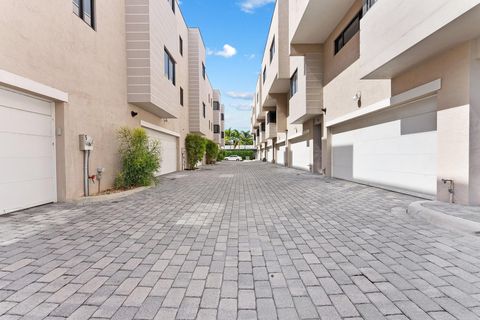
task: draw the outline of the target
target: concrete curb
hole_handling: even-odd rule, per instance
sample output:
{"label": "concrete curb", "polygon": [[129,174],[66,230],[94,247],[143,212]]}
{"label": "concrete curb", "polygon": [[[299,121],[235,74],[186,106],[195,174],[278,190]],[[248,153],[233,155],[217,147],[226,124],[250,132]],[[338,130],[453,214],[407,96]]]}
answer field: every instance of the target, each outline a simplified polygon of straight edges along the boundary
{"label": "concrete curb", "polygon": [[409,214],[421,217],[430,223],[437,226],[453,231],[458,231],[470,234],[480,233],[480,223],[460,218],[453,216],[428,208],[422,205],[426,203],[431,203],[431,201],[419,201],[410,204],[407,211]]}
{"label": "concrete curb", "polygon": [[151,186],[147,187],[141,187],[126,191],[109,194],[97,196],[91,196],[73,200],[71,202],[79,205],[83,205],[95,203],[115,200],[123,198],[149,189],[153,187],[154,186]]}

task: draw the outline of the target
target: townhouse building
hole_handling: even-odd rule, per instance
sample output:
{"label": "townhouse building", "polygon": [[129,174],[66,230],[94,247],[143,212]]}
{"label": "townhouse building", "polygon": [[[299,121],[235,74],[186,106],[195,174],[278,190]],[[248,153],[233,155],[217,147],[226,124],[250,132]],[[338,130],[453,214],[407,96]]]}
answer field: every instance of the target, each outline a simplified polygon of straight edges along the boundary
{"label": "townhouse building", "polygon": [[[272,112],[274,105],[277,115],[277,146],[280,136],[278,111],[284,104],[283,96],[287,95],[286,153],[277,151],[271,162],[325,174],[329,176],[415,195],[425,198],[468,204],[480,204],[480,120],[480,101],[478,91],[480,83],[480,31],[476,22],[480,17],[480,1],[427,1],[345,0],[334,1],[298,0],[278,0],[268,38],[261,71],[267,78],[257,89],[264,98],[260,105],[261,111]],[[259,125],[263,120],[254,101],[252,112],[252,131],[260,136]],[[270,63],[272,51],[280,62],[286,60],[281,55],[284,47],[288,47],[288,60],[282,68]],[[289,78],[290,85],[287,91],[280,83]],[[267,144],[259,146],[261,153],[269,150]],[[281,36],[284,29],[288,29],[288,37]],[[288,76],[283,72],[289,65]]]}
{"label": "townhouse building", "polygon": [[117,132],[122,126],[145,128],[149,136],[161,142],[162,160],[160,174],[181,170],[185,161],[184,138],[190,132],[197,132],[213,140],[213,90],[207,75],[205,63],[205,47],[198,29],[192,29],[187,26],[176,0],[154,1],[143,0],[109,1],[80,0],[36,2],[22,0],[18,1],[5,1],[0,4],[0,35],[2,42],[0,55],[0,213],[13,211],[46,203],[78,198],[84,195],[84,151],[80,150],[79,135],[84,134],[94,139],[90,153],[90,175],[96,174],[96,168],[104,168],[101,184],[102,190],[111,188],[120,167],[118,152]]}
{"label": "townhouse building", "polygon": [[213,95],[213,122],[214,140],[220,147],[224,147],[225,143],[224,142],[224,106],[221,102],[221,92],[218,90],[214,90]]}

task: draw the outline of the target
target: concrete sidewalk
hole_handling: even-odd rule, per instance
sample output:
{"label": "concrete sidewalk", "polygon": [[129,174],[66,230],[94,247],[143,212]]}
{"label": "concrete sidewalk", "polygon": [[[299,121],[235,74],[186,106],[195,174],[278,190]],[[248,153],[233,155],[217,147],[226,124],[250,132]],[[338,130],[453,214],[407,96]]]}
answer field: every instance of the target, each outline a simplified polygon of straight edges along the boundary
{"label": "concrete sidewalk", "polygon": [[409,205],[408,209],[408,213],[415,216],[419,216],[425,219],[432,224],[454,231],[458,231],[475,235],[480,235],[480,207],[458,205],[434,201],[418,201]]}

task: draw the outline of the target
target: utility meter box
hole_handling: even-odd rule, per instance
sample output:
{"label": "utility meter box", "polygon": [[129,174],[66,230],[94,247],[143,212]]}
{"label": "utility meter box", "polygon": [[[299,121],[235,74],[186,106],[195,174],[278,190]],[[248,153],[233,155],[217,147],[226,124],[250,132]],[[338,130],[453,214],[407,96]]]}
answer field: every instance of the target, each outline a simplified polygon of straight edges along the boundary
{"label": "utility meter box", "polygon": [[79,143],[80,151],[88,151],[93,150],[93,139],[92,137],[85,134],[80,134],[79,137]]}

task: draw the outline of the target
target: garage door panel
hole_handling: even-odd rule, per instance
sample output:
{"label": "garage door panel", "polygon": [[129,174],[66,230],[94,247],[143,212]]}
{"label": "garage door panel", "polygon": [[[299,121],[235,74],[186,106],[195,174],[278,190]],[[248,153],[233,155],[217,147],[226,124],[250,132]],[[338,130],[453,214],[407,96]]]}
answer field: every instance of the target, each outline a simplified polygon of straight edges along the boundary
{"label": "garage door panel", "polygon": [[46,185],[53,185],[55,182],[52,178],[46,179],[23,181],[17,181],[12,183],[4,184],[0,183],[0,201],[1,207],[0,212],[9,212],[23,209],[38,205],[56,201],[55,189],[49,188],[45,188]]}
{"label": "garage door panel", "polygon": [[51,103],[40,99],[35,98],[22,94],[12,91],[0,88],[0,106],[22,110],[46,115],[51,117],[53,115],[53,111],[51,108]]}
{"label": "garage door panel", "polygon": [[38,136],[22,135],[10,133],[0,133],[0,158],[9,158],[16,157],[14,158],[35,157],[50,157],[53,162],[53,149],[54,149],[52,137],[44,136]]}
{"label": "garage door panel", "polygon": [[152,129],[147,129],[147,132],[150,138],[150,139],[154,139],[160,142],[161,158],[160,168],[156,175],[161,175],[177,171],[178,148],[177,137],[162,132],[156,131]]}
{"label": "garage door panel", "polygon": [[286,155],[285,156],[286,147],[284,146],[279,146],[281,147],[277,148],[277,156],[276,163],[280,165],[285,165],[285,161]]}
{"label": "garage door panel", "polygon": [[292,167],[301,169],[306,170],[310,170],[311,161],[310,160],[310,148],[307,143],[307,141],[299,141],[301,142],[292,143],[290,144],[291,152],[291,161],[292,161],[291,165]]}
{"label": "garage door panel", "polygon": [[1,158],[0,175],[0,183],[8,183],[18,181],[24,181],[53,178],[53,169],[52,156],[41,158],[37,157],[27,158]]}
{"label": "garage door panel", "polygon": [[0,107],[0,132],[6,132],[33,135],[52,136],[52,117],[10,108]]}
{"label": "garage door panel", "polygon": [[[437,138],[435,113],[427,112],[418,114],[418,110],[412,110],[407,108],[417,108],[415,104],[409,104],[403,115],[400,109],[392,111],[398,118],[392,121],[392,115],[382,114],[378,118],[389,119],[387,123],[379,123],[379,119],[372,116],[370,121],[361,120],[364,126],[350,131],[344,130],[332,135],[332,173],[334,177],[375,185],[430,195],[436,195],[437,149]],[[436,109],[435,98],[419,101],[419,109],[430,111]]]}
{"label": "garage door panel", "polygon": [[363,172],[371,172],[372,170],[385,171],[397,171],[401,173],[413,173],[420,172],[423,174],[429,174],[434,175],[436,171],[434,167],[430,165],[436,161],[435,155],[424,155],[419,154],[415,155],[399,155],[395,156],[387,155],[370,155],[358,156],[355,162],[354,171],[359,174]]}

